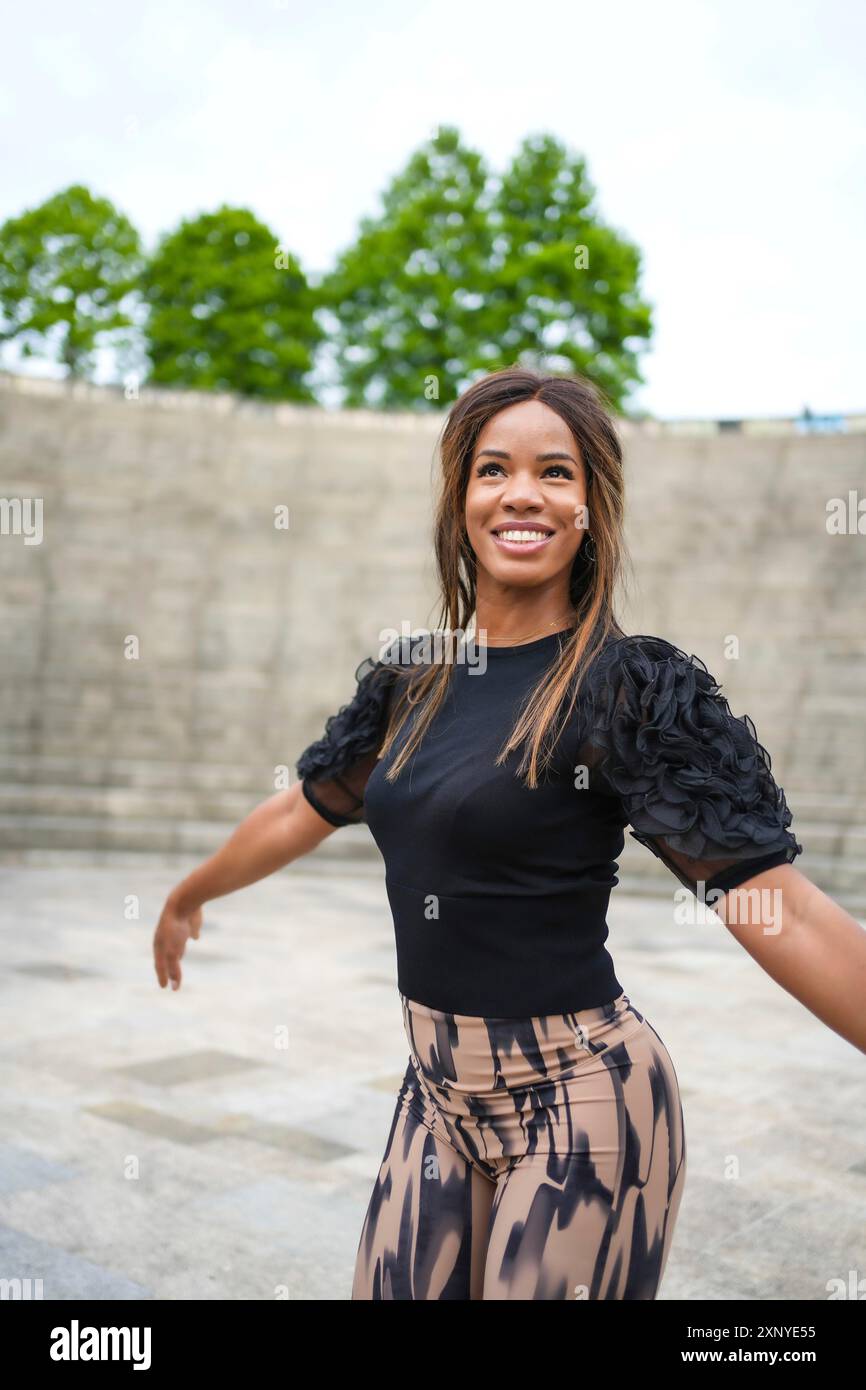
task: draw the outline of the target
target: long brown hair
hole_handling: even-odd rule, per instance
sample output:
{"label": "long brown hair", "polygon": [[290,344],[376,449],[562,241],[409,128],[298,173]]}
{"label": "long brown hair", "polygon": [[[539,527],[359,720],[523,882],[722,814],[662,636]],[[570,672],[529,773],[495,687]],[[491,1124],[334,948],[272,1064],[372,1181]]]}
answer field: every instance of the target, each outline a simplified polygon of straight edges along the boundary
{"label": "long brown hair", "polygon": [[621,447],[613,423],[610,405],[599,388],[583,376],[544,375],[524,367],[509,367],[476,380],[457,400],[447,416],[439,443],[441,463],[440,489],[436,507],[434,542],[440,591],[438,631],[444,644],[452,643],[449,657],[424,669],[396,668],[399,675],[413,678],[396,704],[381,754],[388,754],[413,706],[421,706],[414,728],[385,776],[393,781],[420,742],[446,695],[457,643],[475,612],[477,565],[465,528],[465,502],[472,456],[481,430],[496,413],[520,401],[539,400],[560,415],[572,432],[587,472],[587,505],[595,558],[587,561],[587,535],[574,559],[568,588],[574,623],[570,636],[565,637],[559,659],[533,689],[495,762],[502,763],[512,749],[525,742],[526,750],[517,772],[529,787],[536,787],[539,774],[548,764],[592,658],[609,637],[625,636],[614,615],[614,590],[627,557],[623,537],[624,488]]}

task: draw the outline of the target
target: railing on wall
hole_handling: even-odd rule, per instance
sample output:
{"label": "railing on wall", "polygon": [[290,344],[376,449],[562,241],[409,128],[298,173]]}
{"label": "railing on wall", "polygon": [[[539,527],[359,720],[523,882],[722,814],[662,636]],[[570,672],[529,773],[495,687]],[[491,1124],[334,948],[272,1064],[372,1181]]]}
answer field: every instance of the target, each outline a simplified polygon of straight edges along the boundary
{"label": "railing on wall", "polygon": [[[238,411],[270,416],[288,422],[311,412],[345,415],[360,426],[365,420],[378,427],[391,421],[405,423],[407,417],[429,424],[445,414],[448,406],[439,411],[377,411],[373,409],[341,409],[316,405],[264,402],[227,393],[154,388],[132,383],[110,385],[12,373],[0,369],[0,390],[24,394],[67,395],[73,398],[110,399],[126,398],[154,405],[222,413]],[[701,418],[661,419],[650,416],[619,416],[618,425],[624,434],[703,436],[734,434],[769,436],[866,433],[866,412],[814,413],[808,409],[794,417]]]}

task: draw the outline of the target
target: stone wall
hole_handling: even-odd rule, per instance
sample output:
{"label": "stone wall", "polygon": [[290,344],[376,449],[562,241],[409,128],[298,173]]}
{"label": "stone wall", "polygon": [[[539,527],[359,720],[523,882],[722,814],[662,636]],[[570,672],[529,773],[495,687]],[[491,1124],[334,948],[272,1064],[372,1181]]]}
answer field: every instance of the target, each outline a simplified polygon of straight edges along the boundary
{"label": "stone wall", "polygon": [[[443,417],[257,405],[234,398],[152,391],[130,400],[120,390],[0,376],[0,499],[42,498],[42,541],[32,545],[8,523],[0,535],[2,691],[0,844],[10,853],[36,847],[199,851],[210,846],[274,786],[274,766],[288,766],[354,689],[354,667],[378,648],[380,628],[431,625],[437,616],[430,537],[436,444]],[[848,432],[800,434],[796,429],[710,429],[621,424],[627,470],[628,539],[634,577],[619,614],[626,630],[658,633],[700,656],[723,684],[735,713],[751,715],[795,814],[794,828],[806,849],[797,864],[840,899],[866,905],[866,535],[827,533],[827,501],[866,493],[866,436],[859,421]],[[660,866],[632,841],[623,866],[652,880]],[[331,839],[355,847],[364,828]],[[725,642],[739,638],[739,659],[727,660]],[[288,530],[273,524],[279,507],[288,508]]]}

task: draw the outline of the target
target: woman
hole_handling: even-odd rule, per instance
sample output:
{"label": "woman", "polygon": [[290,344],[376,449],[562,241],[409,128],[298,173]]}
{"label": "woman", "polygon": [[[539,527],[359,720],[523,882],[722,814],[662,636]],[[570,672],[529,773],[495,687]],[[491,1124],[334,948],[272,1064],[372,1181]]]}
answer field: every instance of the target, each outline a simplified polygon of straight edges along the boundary
{"label": "woman", "polygon": [[[623,634],[613,615],[613,595],[622,557],[622,455],[610,416],[590,382],[514,368],[478,380],[455,404],[445,424],[435,540],[442,604],[437,643],[396,644],[358,667],[356,691],[297,762],[300,781],[255,810],[220,851],[173,890],[156,931],[158,982],[179,987],[185,940],[200,934],[201,904],[261,878],[309,851],[337,827],[366,819],[384,858],[396,938],[399,992],[411,1053],[358,1247],[354,1299],[653,1299],[664,1273],[685,1180],[686,1152],[677,1076],[662,1039],[623,990],[606,947],[606,910],[626,827],[695,895],[707,901],[766,972],[834,1030],[866,1052],[866,932],[792,865],[802,848],[789,829],[791,815],[749,718],[736,719],[705,665],[659,637]],[[474,618],[474,640],[458,641]]]}

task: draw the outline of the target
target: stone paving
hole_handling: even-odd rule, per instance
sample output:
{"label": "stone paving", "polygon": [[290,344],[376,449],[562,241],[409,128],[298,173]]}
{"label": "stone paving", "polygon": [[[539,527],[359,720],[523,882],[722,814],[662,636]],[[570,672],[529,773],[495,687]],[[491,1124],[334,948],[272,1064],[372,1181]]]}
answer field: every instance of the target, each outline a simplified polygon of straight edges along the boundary
{"label": "stone paving", "polygon": [[[98,866],[79,861],[0,866],[2,1069],[0,1149],[0,1279],[41,1279],[45,1299],[253,1299],[340,1300],[349,1298],[356,1247],[408,1054],[396,987],[392,931],[381,867],[318,854],[207,908],[202,938],[188,947],[181,991],[159,991],[152,966],[151,935],[165,892],[192,863],[135,861]],[[765,975],[721,925],[676,926],[668,902],[613,892],[610,945],[622,986],[665,1041],[677,1068],[686,1120],[688,1178],[661,1298],[689,1300],[826,1300],[830,1281],[866,1279],[866,1059]]]}

